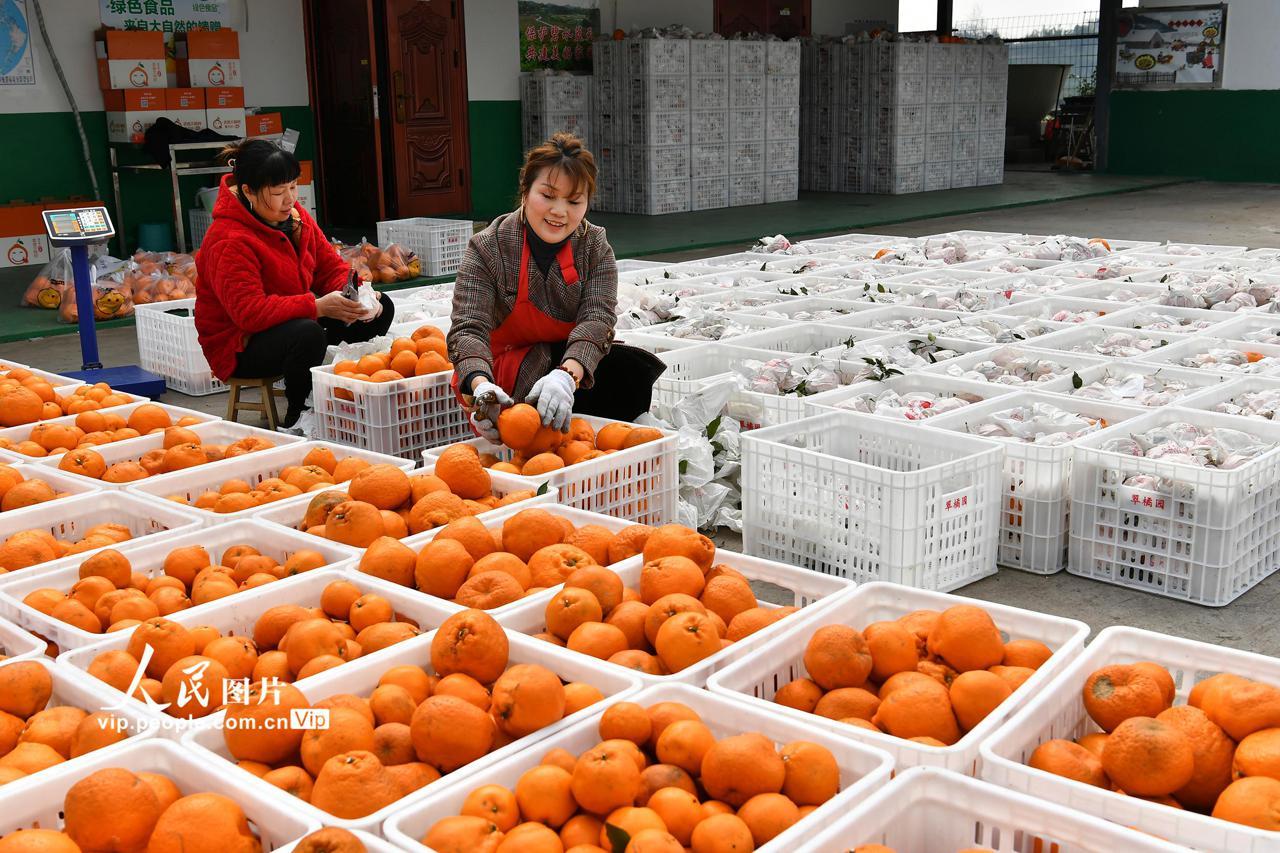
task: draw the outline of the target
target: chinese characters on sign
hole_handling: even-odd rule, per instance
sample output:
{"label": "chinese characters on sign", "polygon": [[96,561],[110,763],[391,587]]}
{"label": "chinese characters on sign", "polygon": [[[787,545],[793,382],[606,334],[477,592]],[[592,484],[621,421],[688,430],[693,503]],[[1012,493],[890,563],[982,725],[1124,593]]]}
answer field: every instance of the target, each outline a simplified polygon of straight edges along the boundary
{"label": "chinese characters on sign", "polygon": [[599,30],[600,15],[596,0],[562,0],[558,3],[538,2],[531,0],[519,0],[519,44],[522,71],[533,71],[544,68],[590,72],[592,68],[592,43]]}
{"label": "chinese characters on sign", "polygon": [[231,25],[231,12],[228,0],[100,0],[102,24],[120,29],[157,31],[167,33],[183,32],[195,29],[217,30]]}

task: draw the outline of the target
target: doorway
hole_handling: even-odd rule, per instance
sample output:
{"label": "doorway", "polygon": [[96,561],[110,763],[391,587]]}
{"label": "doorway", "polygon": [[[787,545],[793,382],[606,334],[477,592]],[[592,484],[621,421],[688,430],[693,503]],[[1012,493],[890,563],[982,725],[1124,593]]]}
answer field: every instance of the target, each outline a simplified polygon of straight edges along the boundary
{"label": "doorway", "polygon": [[470,168],[467,108],[465,37],[460,0],[307,0],[308,58],[311,96],[317,126],[318,178],[327,224],[357,228],[382,219],[463,214],[470,210]]}
{"label": "doorway", "polygon": [[728,37],[740,32],[758,32],[777,36],[781,38],[790,38],[810,35],[811,21],[810,9],[812,0],[715,0],[714,17],[716,33]]}

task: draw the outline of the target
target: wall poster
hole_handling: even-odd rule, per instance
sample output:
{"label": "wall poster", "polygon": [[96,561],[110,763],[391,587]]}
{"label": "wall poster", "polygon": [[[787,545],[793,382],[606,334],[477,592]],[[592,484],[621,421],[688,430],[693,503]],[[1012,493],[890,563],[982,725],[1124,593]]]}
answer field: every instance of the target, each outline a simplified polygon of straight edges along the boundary
{"label": "wall poster", "polygon": [[600,12],[597,0],[556,0],[552,2],[540,2],[536,0],[518,0],[520,66],[522,73],[545,68],[590,73],[592,69],[592,43],[600,28]]}
{"label": "wall poster", "polygon": [[1221,87],[1227,4],[1153,8],[1126,8],[1118,13],[1115,76],[1115,89],[1159,89],[1216,88]]}
{"label": "wall poster", "polygon": [[0,29],[4,34],[0,56],[0,86],[35,85],[34,60],[31,45],[26,0],[0,0]]}

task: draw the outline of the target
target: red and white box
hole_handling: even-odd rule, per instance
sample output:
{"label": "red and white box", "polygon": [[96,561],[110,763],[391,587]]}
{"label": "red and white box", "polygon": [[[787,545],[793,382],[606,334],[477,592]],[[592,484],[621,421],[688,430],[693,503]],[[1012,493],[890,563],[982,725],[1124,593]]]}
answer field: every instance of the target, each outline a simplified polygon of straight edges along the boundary
{"label": "red and white box", "polygon": [[0,208],[0,268],[46,264],[49,259],[49,247],[40,212],[47,205],[17,205]]}
{"label": "red and white box", "polygon": [[194,30],[179,34],[175,42],[175,57],[179,85],[200,88],[242,87],[238,33],[227,28],[214,31]]}
{"label": "red and white box", "polygon": [[165,47],[163,34],[159,32],[106,29],[99,32],[95,40],[95,46],[99,84],[101,90],[132,90],[163,88],[167,81]]}
{"label": "red and white box", "polygon": [[162,88],[152,89],[124,90],[115,89],[103,91],[109,142],[141,143],[146,132],[158,118],[168,116],[166,90]]}
{"label": "red and white box", "polygon": [[166,90],[167,117],[181,127],[194,131],[206,130],[206,103],[205,90],[198,88],[172,88]]}
{"label": "red and white box", "polygon": [[244,90],[239,87],[217,87],[205,89],[206,107],[206,127],[223,134],[240,137],[245,134],[246,120]]}
{"label": "red and white box", "polygon": [[246,116],[246,136],[251,137],[271,135],[278,135],[283,133],[283,122],[282,115],[276,111],[271,113],[259,113]]}

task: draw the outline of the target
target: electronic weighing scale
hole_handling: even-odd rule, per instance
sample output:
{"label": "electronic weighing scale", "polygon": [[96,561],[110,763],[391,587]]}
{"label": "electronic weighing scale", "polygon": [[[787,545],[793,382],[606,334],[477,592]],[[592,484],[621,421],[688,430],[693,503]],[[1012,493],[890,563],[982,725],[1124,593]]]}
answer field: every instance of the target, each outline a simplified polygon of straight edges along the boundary
{"label": "electronic weighing scale", "polygon": [[69,248],[78,310],[78,322],[82,356],[82,371],[62,374],[89,383],[105,382],[116,389],[141,396],[157,397],[166,391],[163,378],[133,365],[105,368],[99,360],[92,289],[93,277],[88,258],[88,246],[106,242],[115,232],[105,206],[85,207],[42,211],[42,217],[52,248]]}

